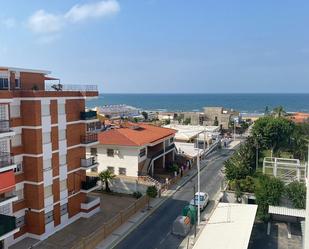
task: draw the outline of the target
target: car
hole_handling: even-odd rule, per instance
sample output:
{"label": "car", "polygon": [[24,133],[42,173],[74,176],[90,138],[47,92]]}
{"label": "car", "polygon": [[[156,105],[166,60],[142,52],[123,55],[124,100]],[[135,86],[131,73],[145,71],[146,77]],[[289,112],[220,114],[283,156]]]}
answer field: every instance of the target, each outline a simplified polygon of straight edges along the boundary
{"label": "car", "polygon": [[209,200],[209,196],[208,193],[202,192],[196,192],[194,198],[190,201],[190,205],[192,205],[198,208],[198,204],[200,204],[200,210],[204,210],[205,209],[207,205]]}

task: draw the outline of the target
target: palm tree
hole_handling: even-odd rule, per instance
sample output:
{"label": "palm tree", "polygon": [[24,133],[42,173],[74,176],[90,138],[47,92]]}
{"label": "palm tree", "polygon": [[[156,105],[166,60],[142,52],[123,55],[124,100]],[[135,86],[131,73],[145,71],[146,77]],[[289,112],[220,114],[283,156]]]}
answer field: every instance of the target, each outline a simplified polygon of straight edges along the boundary
{"label": "palm tree", "polygon": [[103,184],[104,182],[105,184],[105,188],[106,192],[111,192],[111,191],[109,187],[109,181],[115,178],[115,176],[111,171],[107,169],[108,170],[105,170],[101,172],[100,171],[99,177]]}
{"label": "palm tree", "polygon": [[286,113],[283,107],[281,106],[277,106],[279,107],[275,107],[272,112],[272,114],[276,117],[281,117],[285,115]]}

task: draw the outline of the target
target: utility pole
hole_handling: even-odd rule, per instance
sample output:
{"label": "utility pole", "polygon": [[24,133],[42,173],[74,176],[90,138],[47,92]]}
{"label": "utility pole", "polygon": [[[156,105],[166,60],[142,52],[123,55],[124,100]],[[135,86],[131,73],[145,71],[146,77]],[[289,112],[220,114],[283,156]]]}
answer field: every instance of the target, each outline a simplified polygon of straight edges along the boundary
{"label": "utility pole", "polygon": [[[195,184],[194,182],[193,188],[194,194],[193,192],[194,203],[194,207],[196,207],[195,191]],[[195,220],[194,228],[195,227],[194,233],[194,237],[196,238],[197,226],[197,221]]]}
{"label": "utility pole", "polygon": [[200,225],[200,157],[199,146],[198,148],[197,162],[198,178],[198,184],[197,182],[198,186],[198,225]]}

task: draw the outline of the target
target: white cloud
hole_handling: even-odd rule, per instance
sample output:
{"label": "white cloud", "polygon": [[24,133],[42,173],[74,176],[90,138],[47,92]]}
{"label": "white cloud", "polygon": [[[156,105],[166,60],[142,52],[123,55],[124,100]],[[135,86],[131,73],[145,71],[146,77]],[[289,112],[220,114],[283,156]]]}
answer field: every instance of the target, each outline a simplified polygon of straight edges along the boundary
{"label": "white cloud", "polygon": [[70,10],[63,14],[56,15],[56,14],[49,13],[44,10],[40,10],[36,11],[33,15],[28,18],[27,25],[32,32],[43,35],[56,33],[60,31],[67,25],[71,23],[76,23],[87,20],[93,18],[98,18],[108,16],[116,13],[121,9],[117,1],[118,0],[101,0],[101,1],[94,3],[73,6]]}
{"label": "white cloud", "polygon": [[109,0],[107,1],[102,1],[95,3],[80,5],[76,5],[71,8],[65,15],[65,19],[66,18],[70,21],[75,23],[77,22],[86,20],[92,18],[97,18],[106,16],[111,15],[116,13],[120,10],[120,6],[116,0]]}
{"label": "white cloud", "polygon": [[51,33],[56,32],[61,30],[64,24],[61,16],[52,14],[47,12],[43,10],[38,10],[31,16],[30,17],[28,21],[28,25],[29,29],[36,33]]}
{"label": "white cloud", "polygon": [[10,29],[16,26],[16,20],[13,18],[7,18],[0,21],[1,26],[2,25],[8,29]]}

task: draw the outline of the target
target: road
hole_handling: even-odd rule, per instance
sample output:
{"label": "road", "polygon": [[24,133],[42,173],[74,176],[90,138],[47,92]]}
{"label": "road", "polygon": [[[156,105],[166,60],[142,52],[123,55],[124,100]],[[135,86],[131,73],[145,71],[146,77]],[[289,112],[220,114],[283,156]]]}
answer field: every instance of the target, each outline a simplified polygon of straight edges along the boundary
{"label": "road", "polygon": [[[176,192],[172,197],[167,200],[156,210],[141,224],[117,245],[115,248],[120,249],[177,249],[183,238],[179,238],[171,234],[171,230],[173,222],[181,213],[184,206],[186,206],[193,196],[193,184],[197,182],[197,175],[194,178]],[[201,171],[201,191],[209,194],[211,200],[213,199],[215,194],[219,191],[223,177],[221,170],[223,166],[223,162],[228,159],[233,152],[233,150],[221,150],[212,154],[204,161],[202,161],[202,165],[207,165]]]}

